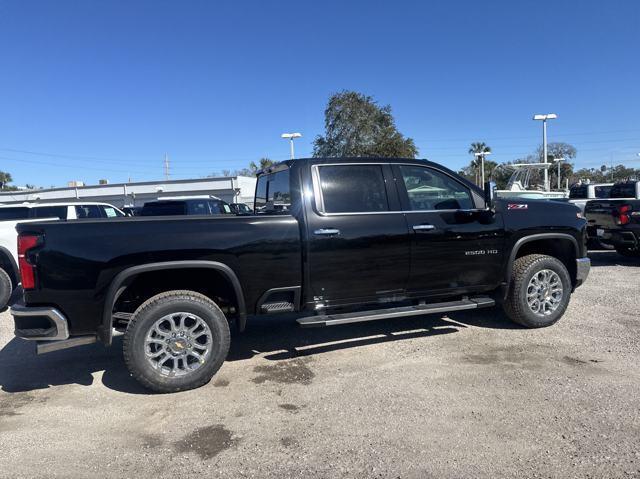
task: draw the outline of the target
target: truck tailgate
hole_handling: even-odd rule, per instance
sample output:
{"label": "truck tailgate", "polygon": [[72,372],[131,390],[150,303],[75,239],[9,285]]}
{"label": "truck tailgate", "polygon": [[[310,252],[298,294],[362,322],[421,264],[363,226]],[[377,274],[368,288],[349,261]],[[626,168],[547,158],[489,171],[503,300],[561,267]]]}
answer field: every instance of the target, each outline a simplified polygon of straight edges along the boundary
{"label": "truck tailgate", "polygon": [[621,199],[613,200],[592,200],[587,203],[585,207],[585,215],[588,221],[589,226],[593,226],[604,229],[613,229],[618,227],[616,222],[618,207],[626,203],[626,201]]}

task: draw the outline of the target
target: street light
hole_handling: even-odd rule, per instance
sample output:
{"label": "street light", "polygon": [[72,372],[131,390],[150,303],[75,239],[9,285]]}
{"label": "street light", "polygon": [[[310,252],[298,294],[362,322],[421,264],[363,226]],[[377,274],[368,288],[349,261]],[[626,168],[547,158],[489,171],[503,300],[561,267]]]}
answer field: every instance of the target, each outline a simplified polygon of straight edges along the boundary
{"label": "street light", "polygon": [[[543,123],[543,162],[546,163],[548,162],[547,157],[547,142],[546,121],[552,119],[556,119],[557,115],[553,113],[548,114],[537,114],[533,116],[533,120],[541,120]],[[548,192],[550,189],[549,185],[548,172],[547,168],[544,171],[544,178],[545,190]]]}
{"label": "street light", "polygon": [[557,172],[558,178],[557,182],[558,186],[558,191],[560,191],[561,187],[560,173],[561,171],[561,162],[566,160],[563,158],[555,158],[553,161],[557,163],[558,170]]}
{"label": "street light", "polygon": [[290,143],[290,155],[291,159],[295,159],[294,150],[294,139],[302,137],[302,133],[284,133],[280,136],[284,139],[289,139]]}
{"label": "street light", "polygon": [[481,161],[481,184],[480,186],[484,185],[485,180],[484,173],[484,163],[485,155],[489,155],[492,153],[490,152],[481,152],[477,153],[474,153],[474,156],[479,157],[480,157]]}

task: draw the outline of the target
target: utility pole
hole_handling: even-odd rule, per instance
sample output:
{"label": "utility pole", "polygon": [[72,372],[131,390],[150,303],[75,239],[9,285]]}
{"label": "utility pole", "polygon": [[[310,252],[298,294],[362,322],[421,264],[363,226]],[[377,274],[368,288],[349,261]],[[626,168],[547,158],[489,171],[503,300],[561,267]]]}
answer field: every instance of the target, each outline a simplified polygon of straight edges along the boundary
{"label": "utility pole", "polygon": [[170,177],[169,166],[169,161],[168,154],[165,153],[164,162],[164,168],[165,180],[167,180],[168,181]]}
{"label": "utility pole", "polygon": [[492,153],[487,151],[487,152],[474,153],[474,156],[479,157],[481,161],[481,181],[479,186],[483,186],[485,181],[484,166],[485,155],[489,155]]}
{"label": "utility pole", "polygon": [[[556,119],[557,115],[553,113],[548,114],[538,114],[534,115],[533,120],[542,120],[543,124],[543,162],[548,164],[547,151],[547,128],[546,123],[548,119]],[[550,191],[550,188],[548,174],[548,170],[546,167],[544,170],[544,183],[545,191]]]}
{"label": "utility pole", "polygon": [[557,163],[557,186],[559,192],[561,189],[561,162],[566,160],[563,158],[557,158],[553,161]]}

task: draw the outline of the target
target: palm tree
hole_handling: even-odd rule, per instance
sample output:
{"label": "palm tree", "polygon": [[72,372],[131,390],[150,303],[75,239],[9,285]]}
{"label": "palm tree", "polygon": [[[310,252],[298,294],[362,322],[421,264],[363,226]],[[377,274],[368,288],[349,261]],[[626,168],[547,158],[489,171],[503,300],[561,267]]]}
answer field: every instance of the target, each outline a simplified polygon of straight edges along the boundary
{"label": "palm tree", "polygon": [[6,172],[0,171],[0,189],[4,189],[7,184],[13,181],[12,178],[11,174]]}
{"label": "palm tree", "polygon": [[[473,142],[470,146],[468,153],[474,155],[477,153],[487,153],[491,152],[491,148],[487,144],[483,142]],[[475,183],[479,184],[480,179],[482,176],[480,173],[481,166],[481,162],[478,156],[474,156],[474,158],[471,163],[475,171]]]}

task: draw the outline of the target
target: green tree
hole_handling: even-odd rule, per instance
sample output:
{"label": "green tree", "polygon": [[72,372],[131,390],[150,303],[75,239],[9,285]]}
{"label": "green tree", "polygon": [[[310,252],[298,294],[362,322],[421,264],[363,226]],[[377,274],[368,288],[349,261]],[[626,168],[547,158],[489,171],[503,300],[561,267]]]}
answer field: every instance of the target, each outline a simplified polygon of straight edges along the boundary
{"label": "green tree", "polygon": [[260,159],[258,164],[257,164],[253,161],[249,164],[249,169],[252,175],[256,176],[258,172],[275,164],[276,162],[268,158],[264,157]]}
{"label": "green tree", "polygon": [[[474,154],[478,153],[490,153],[491,149],[486,143],[482,142],[473,142],[470,146],[468,153],[474,155],[470,165],[475,172],[475,178],[474,180],[475,184],[479,185],[482,177],[481,166],[482,160]],[[485,167],[484,172],[486,177],[487,166],[485,160]]]}
{"label": "green tree", "polygon": [[7,184],[12,182],[13,180],[11,174],[7,172],[1,171],[0,172],[0,189],[5,189],[7,188]]}
{"label": "green tree", "polygon": [[394,157],[415,158],[418,152],[413,140],[405,137],[397,130],[390,106],[379,106],[372,97],[353,91],[342,91],[331,96],[325,110],[325,136],[318,135],[314,141],[313,157],[380,157],[385,158]]}

